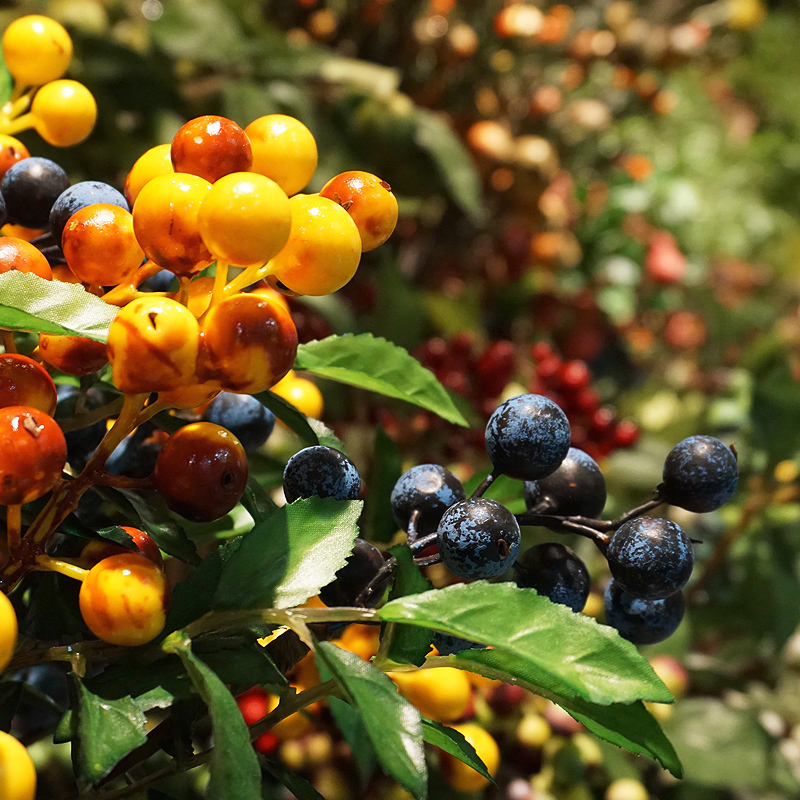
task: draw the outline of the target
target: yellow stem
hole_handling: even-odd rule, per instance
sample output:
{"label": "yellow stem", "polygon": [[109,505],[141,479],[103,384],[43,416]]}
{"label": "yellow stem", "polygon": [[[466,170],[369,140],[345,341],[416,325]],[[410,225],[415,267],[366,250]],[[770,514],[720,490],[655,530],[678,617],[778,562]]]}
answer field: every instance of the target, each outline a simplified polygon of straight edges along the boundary
{"label": "yellow stem", "polygon": [[209,310],[212,308],[223,298],[229,270],[229,264],[226,262],[217,261],[215,278]]}
{"label": "yellow stem", "polygon": [[188,287],[194,276],[178,276],[179,284],[179,289],[175,297],[176,301],[184,306],[188,306]]}
{"label": "yellow stem", "polygon": [[28,113],[7,122],[4,126],[0,125],[0,133],[8,135],[13,135],[34,127],[36,123],[37,119],[32,113]]}
{"label": "yellow stem", "polygon": [[[121,284],[103,295],[102,299],[109,304],[123,306],[142,294],[138,291],[138,287],[143,281],[159,272],[161,268],[160,266],[151,261],[146,261],[137,271],[127,284]],[[166,296],[167,293],[148,293],[151,295]]]}
{"label": "yellow stem", "polygon": [[224,290],[226,295],[231,295],[270,275],[275,270],[272,261],[259,265],[251,265],[226,285]]}
{"label": "yellow stem", "polygon": [[13,332],[8,330],[2,330],[2,339],[4,347],[6,353],[18,353],[14,339]]}
{"label": "yellow stem", "polygon": [[37,569],[41,571],[50,571],[59,573],[68,577],[83,581],[88,574],[89,570],[69,561],[55,559],[45,554],[40,554],[36,559]]}
{"label": "yellow stem", "polygon": [[10,124],[12,120],[28,109],[34,93],[33,87],[23,94],[23,86],[16,84],[11,97],[5,104],[0,111],[0,127],[6,126]]}
{"label": "yellow stem", "polygon": [[13,558],[14,554],[19,548],[21,537],[21,505],[7,505],[7,539],[9,554]]}

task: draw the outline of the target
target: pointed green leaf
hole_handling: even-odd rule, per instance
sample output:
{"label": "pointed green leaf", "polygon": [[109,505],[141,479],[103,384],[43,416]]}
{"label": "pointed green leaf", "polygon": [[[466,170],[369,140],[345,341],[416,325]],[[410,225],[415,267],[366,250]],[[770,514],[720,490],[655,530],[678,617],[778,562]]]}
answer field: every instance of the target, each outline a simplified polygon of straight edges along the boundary
{"label": "pointed green leaf", "polygon": [[488,780],[494,783],[493,778],[488,772],[484,764],[473,747],[459,731],[423,717],[422,719],[424,739],[426,743],[437,747],[455,757],[472,768]]}
{"label": "pointed green leaf", "polygon": [[375,433],[372,463],[367,488],[363,525],[370,541],[389,542],[397,531],[398,526],[393,516],[391,504],[391,492],[402,473],[402,459],[399,449],[393,440],[379,423]]}
{"label": "pointed green leaf", "polygon": [[365,785],[372,775],[377,765],[377,756],[370,740],[369,735],[359,712],[348,703],[331,696],[328,700],[333,718],[343,737],[350,747],[361,781]]}
{"label": "pointed green leaf", "polygon": [[60,335],[81,336],[101,342],[106,342],[109,327],[119,309],[85,290],[82,285],[47,280],[31,273],[23,273],[13,270],[0,275],[0,328]]}
{"label": "pointed green leaf", "polygon": [[264,759],[263,762],[264,767],[268,772],[285,786],[297,800],[326,800],[306,779],[290,770],[278,761],[270,759]]}
{"label": "pointed green leaf", "polygon": [[530,589],[521,589],[510,583],[489,584],[483,580],[468,584],[460,584],[388,602],[378,613],[381,619],[427,627],[495,647],[529,662],[537,670],[542,686],[565,697],[578,697],[601,704],[633,702],[640,699],[661,702],[672,702],[672,696],[634,646],[620,637],[616,630],[599,624],[589,617],[574,613],[563,605],[553,603]]}
{"label": "pointed green leaf", "polygon": [[333,336],[299,345],[294,368],[307,371],[319,376],[402,400],[431,411],[446,420],[467,427],[468,423],[445,389],[432,372],[424,367],[405,350],[381,338],[374,337],[370,334]]}
{"label": "pointed green leaf", "polygon": [[370,739],[382,768],[417,798],[421,800],[427,796],[427,769],[422,741],[422,724],[419,712],[397,692],[396,687],[388,677],[358,656],[327,642],[320,642],[315,651],[316,658],[333,677],[349,703],[360,712]]}
{"label": "pointed green leaf", "polygon": [[306,601],[334,578],[336,571],[342,567],[351,551],[358,532],[357,520],[363,505],[361,501],[341,501],[313,496],[307,499],[301,499],[278,510],[265,522],[258,525],[242,537],[238,547],[225,564],[214,602],[217,607],[228,608],[293,607]]}
{"label": "pointed green leaf", "polygon": [[309,424],[308,418],[283,398],[269,391],[265,391],[253,396],[305,442],[309,445],[315,445],[320,444],[317,435]]}

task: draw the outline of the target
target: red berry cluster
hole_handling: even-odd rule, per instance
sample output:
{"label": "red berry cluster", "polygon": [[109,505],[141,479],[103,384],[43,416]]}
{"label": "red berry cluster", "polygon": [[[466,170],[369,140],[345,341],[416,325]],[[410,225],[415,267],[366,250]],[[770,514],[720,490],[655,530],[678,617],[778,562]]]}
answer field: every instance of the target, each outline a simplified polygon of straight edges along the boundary
{"label": "red berry cluster", "polygon": [[535,373],[530,384],[530,391],[547,396],[562,407],[569,418],[572,434],[572,445],[585,451],[594,458],[605,457],[617,449],[633,446],[639,436],[639,427],[631,420],[619,419],[615,409],[602,405],[599,394],[592,387],[592,374],[586,362],[578,360],[564,360],[547,342],[538,342],[531,346],[530,352],[535,364]]}

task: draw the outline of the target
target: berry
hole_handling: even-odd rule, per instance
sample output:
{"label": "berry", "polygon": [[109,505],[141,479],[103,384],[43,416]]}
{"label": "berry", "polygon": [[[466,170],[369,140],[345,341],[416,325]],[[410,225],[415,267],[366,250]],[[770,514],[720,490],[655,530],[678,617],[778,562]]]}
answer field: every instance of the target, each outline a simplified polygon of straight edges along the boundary
{"label": "berry", "polygon": [[65,72],[72,57],[73,49],[71,38],[62,25],[50,18],[38,15],[28,15],[15,20],[6,29],[2,38],[2,52],[5,63],[10,73],[21,86],[40,86],[61,77]]}
{"label": "berry", "polygon": [[1,237],[0,242],[0,274],[14,270],[25,273],[32,273],[48,280],[52,279],[52,270],[46,258],[36,247],[25,240],[13,237]]}
{"label": "berry", "polygon": [[107,472],[140,479],[149,477],[154,471],[158,457],[164,443],[154,438],[148,438],[150,433],[149,426],[141,426],[134,433],[126,437],[116,448],[107,459],[105,466]]}
{"label": "berry", "polygon": [[31,156],[26,146],[16,138],[5,134],[0,134],[0,181],[11,166],[21,160]]}
{"label": "berry", "polygon": [[50,144],[57,147],[67,147],[77,144],[87,138],[93,129],[97,118],[98,109],[94,96],[83,84],[73,80],[57,80],[46,84],[35,95],[30,109],[35,121],[35,128],[41,137]]}
{"label": "berry", "polygon": [[112,186],[98,181],[83,181],[68,187],[57,197],[50,211],[49,218],[49,225],[52,236],[57,243],[61,244],[63,231],[69,219],[79,210],[90,205],[101,204],[114,205],[129,212],[130,208],[124,196]]}
{"label": "berry", "polygon": [[678,592],[663,599],[642,599],[625,592],[613,579],[608,585],[604,596],[606,623],[619,631],[621,636],[637,645],[653,644],[665,640],[675,632],[683,617],[685,610],[685,602],[682,594]]}
{"label": "berry", "polygon": [[275,415],[251,395],[221,392],[211,403],[203,414],[203,420],[213,423],[227,429],[240,441],[246,452],[250,452],[262,446],[272,433],[276,420]]}
{"label": "berry", "polygon": [[583,610],[590,591],[590,580],[588,572],[582,560],[570,549],[560,543],[545,543],[533,547],[527,550],[515,565],[515,583],[522,588],[532,588],[540,595],[547,597],[553,602],[565,605],[577,613]]}
{"label": "berry", "polygon": [[300,498],[308,498],[312,496],[331,497],[340,500],[357,500],[361,490],[361,481],[356,467],[343,453],[330,447],[318,445],[304,448],[290,458],[284,470],[283,487],[287,502],[291,503]]}
{"label": "berry", "polygon": [[450,471],[436,464],[422,464],[409,469],[398,479],[391,493],[392,510],[396,523],[407,532],[411,513],[415,510],[419,511],[417,518],[417,532],[420,536],[432,533],[437,530],[441,519],[446,510],[456,503],[467,499],[462,483]]}
{"label": "berry", "polygon": [[[474,792],[487,786],[489,781],[465,763],[445,752],[441,752],[439,760],[441,772],[448,784],[458,791],[465,792]],[[484,764],[489,774],[495,776],[500,763],[500,752],[494,737],[483,728],[473,723],[468,723],[454,726],[454,730],[462,734]]]}
{"label": "berry", "polygon": [[248,464],[244,449],[238,439],[228,430],[208,422],[197,422],[185,426],[169,437],[159,454],[153,475],[155,486],[172,510],[190,520],[197,522],[213,521],[227,514],[239,502],[247,484]]}
{"label": "berry", "polygon": [[175,172],[171,160],[171,144],[162,144],[151,148],[137,159],[126,178],[124,189],[125,198],[132,207],[141,190],[149,181],[158,176]]}
{"label": "berry", "polygon": [[471,498],[455,504],[445,511],[437,529],[437,547],[443,563],[456,575],[465,579],[480,579],[493,577],[502,574],[513,564],[519,549],[521,539],[519,526],[513,514],[498,502],[485,498]]}
{"label": "berry", "polygon": [[[321,601],[327,606],[354,606],[362,593],[370,582],[386,564],[384,557],[380,550],[372,544],[360,538],[356,538],[353,549],[344,566],[336,572],[335,579],[320,590],[319,595]],[[380,601],[391,579],[391,572],[386,569],[385,575],[369,592],[362,601],[365,607],[373,607]]]}
{"label": "berry", "polygon": [[36,771],[32,760],[26,748],[15,738],[4,731],[0,731],[0,796],[5,800],[34,800],[36,793]]}
{"label": "berry", "polygon": [[566,416],[559,406],[544,396],[532,394],[525,394],[510,398],[500,405],[491,416],[486,427],[485,439],[487,451],[496,471],[518,479],[532,481],[545,477],[555,471],[567,455],[570,445],[570,426]]}
{"label": "berry", "polygon": [[[18,629],[18,625],[15,611],[11,602],[4,593],[0,593],[0,672],[4,671],[10,661],[16,646]],[[4,796],[0,793],[0,797]],[[2,782],[0,779],[0,786]]]}
{"label": "berry", "polygon": [[48,226],[51,209],[58,198],[70,185],[69,179],[65,171],[53,161],[39,157],[31,157],[15,163],[8,169],[0,183],[0,191],[4,197],[10,222],[30,228],[44,229]]}
{"label": "berry", "polygon": [[[162,268],[159,272],[142,282],[139,287],[140,291],[155,292],[167,292],[174,288],[179,284],[174,275],[171,271]],[[188,285],[191,286],[194,281]]]}
{"label": "berry", "polygon": [[689,579],[694,563],[694,553],[691,541],[682,528],[673,522],[662,518],[641,517],[624,523],[613,536],[607,550],[607,555],[610,571],[621,589],[636,597],[646,599],[663,599],[679,591]]}
{"label": "berry", "polygon": [[174,136],[170,151],[173,168],[177,173],[190,173],[213,183],[224,176],[238,172],[245,172],[250,170],[253,160],[252,148],[247,135],[235,122],[224,117],[213,115],[205,115],[191,120],[184,124]]}
{"label": "berry", "polygon": [[605,504],[607,495],[605,480],[596,461],[583,451],[570,446],[566,456],[556,471],[537,481],[526,481],[525,486],[525,501],[529,511],[535,508],[538,513],[565,516],[599,517]]}
{"label": "berry", "polygon": [[644,784],[640,781],[633,778],[619,778],[611,783],[606,790],[603,800],[649,800],[650,796]]}
{"label": "berry", "polygon": [[105,344],[85,337],[52,335],[40,334],[39,343],[39,353],[44,361],[64,373],[75,376],[83,376],[95,373],[108,363],[107,349]]}
{"label": "berry", "polygon": [[10,406],[29,406],[40,410],[53,415],[57,401],[57,391],[52,379],[45,369],[33,359],[23,355],[11,353],[0,354],[0,408]]}
{"label": "berry", "polygon": [[729,501],[735,492],[738,484],[738,466],[735,452],[720,440],[710,436],[692,436],[678,443],[667,456],[663,470],[663,495],[667,502],[693,512],[702,513],[716,510]]}
{"label": "berry", "polygon": [[102,560],[114,555],[130,554],[137,552],[159,567],[163,565],[163,559],[160,549],[149,535],[142,530],[129,526],[121,526],[121,530],[125,532],[132,538],[136,551],[106,539],[98,539],[89,541],[81,551],[80,558],[93,566]]}
{"label": "berry", "polygon": [[66,442],[60,427],[48,414],[35,408],[24,406],[11,406],[0,409],[0,505],[17,505],[30,502],[49,492],[60,477],[66,461]]}
{"label": "berry", "polygon": [[82,584],[79,596],[80,611],[84,621],[93,634],[107,643],[125,646],[136,646],[146,644],[160,634],[164,627],[169,599],[169,588],[162,569],[143,555],[127,553],[107,557],[92,567]]}
{"label": "berry", "polygon": [[433,641],[433,645],[441,656],[453,655],[471,649],[483,649],[484,645],[478,644],[457,636],[442,633],[438,631],[434,633]]}
{"label": "berry", "polygon": [[306,416],[317,419],[321,418],[324,408],[324,400],[321,392],[313,381],[298,376],[293,370],[289,370],[285,376],[270,388],[271,392],[281,397]]}
{"label": "berry", "polygon": [[[65,433],[65,438],[67,445],[67,461],[74,467],[81,467],[95,450],[106,434],[106,425],[105,420],[99,420],[93,424],[83,428]],[[102,405],[106,401],[99,389],[90,388],[82,399],[80,389],[70,384],[59,384],[57,388],[58,404],[56,410],[56,419],[65,419],[76,415],[80,405],[85,405],[85,410],[91,410]]]}
{"label": "berry", "polygon": [[158,393],[160,402],[169,407],[183,409],[196,409],[210,402],[219,394],[220,390],[216,385],[209,383],[197,383]]}
{"label": "berry", "polygon": [[399,692],[425,716],[440,722],[450,722],[461,718],[469,705],[472,694],[472,688],[468,678],[463,671],[452,667],[439,667],[408,672],[387,673],[396,684]]}

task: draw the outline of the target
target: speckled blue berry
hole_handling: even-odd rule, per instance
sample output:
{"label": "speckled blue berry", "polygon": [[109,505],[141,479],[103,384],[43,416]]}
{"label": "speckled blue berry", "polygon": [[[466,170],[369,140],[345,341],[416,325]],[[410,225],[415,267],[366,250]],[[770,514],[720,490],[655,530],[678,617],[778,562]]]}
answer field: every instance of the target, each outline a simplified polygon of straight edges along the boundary
{"label": "speckled blue berry", "polygon": [[552,602],[565,605],[577,613],[583,610],[590,591],[590,579],[589,574],[582,560],[569,548],[559,543],[544,543],[527,549],[515,565],[515,582],[521,588],[532,588],[539,594],[548,598]]}
{"label": "speckled blue berry", "polygon": [[545,477],[557,469],[568,453],[571,437],[570,425],[566,416],[558,405],[544,396],[533,394],[526,394],[510,398],[499,406],[491,416],[486,426],[485,439],[487,451],[495,470],[516,479],[534,481]]}
{"label": "speckled blue berry", "polygon": [[606,623],[617,630],[621,636],[636,645],[654,644],[663,641],[673,634],[680,624],[685,612],[684,596],[679,592],[664,599],[651,600],[638,598],[624,591],[613,579],[607,586],[604,597]]}
{"label": "speckled blue berry", "polygon": [[519,550],[521,538],[519,526],[513,514],[504,506],[493,500],[485,498],[471,498],[451,506],[443,515],[437,530],[437,546],[442,561],[455,575],[468,580],[484,579],[500,575],[513,565]]}
{"label": "speckled blue berry", "polygon": [[737,489],[738,481],[738,466],[736,456],[732,449],[717,438],[709,436],[692,436],[678,443],[669,453],[664,464],[662,493],[667,502],[693,512],[702,513],[716,510],[729,501]]}
{"label": "speckled blue berry", "polygon": [[435,631],[433,639],[433,645],[441,656],[455,655],[461,652],[472,649],[485,649],[485,645],[478,644],[470,641],[463,638]]}
{"label": "speckled blue berry", "polygon": [[623,590],[637,597],[647,599],[662,599],[679,591],[688,581],[694,565],[694,551],[690,539],[680,526],[668,519],[652,517],[640,517],[623,524],[613,536],[607,550],[608,564],[613,577]]}
{"label": "speckled blue berry", "polygon": [[97,181],[85,181],[77,183],[62,191],[53,204],[49,212],[49,227],[55,241],[60,245],[64,227],[71,216],[80,209],[90,205],[101,203],[114,205],[126,210],[130,210],[127,200],[118,190],[107,184]]}
{"label": "speckled blue berry", "polygon": [[435,532],[445,511],[454,504],[466,499],[465,491],[460,481],[448,470],[436,464],[422,464],[409,469],[398,479],[391,493],[391,506],[395,520],[400,528],[407,531],[411,514],[415,509],[419,511],[417,522],[417,533],[421,536]]}
{"label": "speckled blue berry", "polygon": [[[381,551],[374,545],[360,538],[356,538],[353,549],[344,566],[336,572],[336,577],[332,582],[321,589],[319,593],[320,600],[329,607],[340,606],[354,606],[359,596],[385,565],[385,560]],[[387,570],[376,586],[372,588],[364,599],[364,606],[373,607],[381,600],[392,577],[391,572]]]}
{"label": "speckled blue berry", "polygon": [[253,452],[265,443],[273,431],[276,420],[275,415],[255,398],[250,395],[221,392],[210,404],[203,414],[203,419],[225,428],[235,435],[247,452]]}
{"label": "speckled blue berry", "polygon": [[358,500],[361,488],[361,481],[355,465],[341,452],[332,448],[318,445],[305,448],[290,458],[284,471],[283,488],[287,502],[291,503],[300,498],[308,498],[312,496],[329,497],[341,500]]}
{"label": "speckled blue berry", "polygon": [[50,211],[60,194],[69,187],[69,179],[65,171],[57,164],[49,159],[38,157],[30,157],[14,163],[7,171],[0,182],[0,190],[5,200],[9,222],[31,228],[48,228]]}
{"label": "speckled blue berry", "polygon": [[537,481],[526,481],[524,489],[526,505],[529,511],[535,509],[536,513],[597,518],[602,513],[607,497],[607,490],[604,477],[596,461],[582,450],[570,447],[565,458],[553,473]]}

